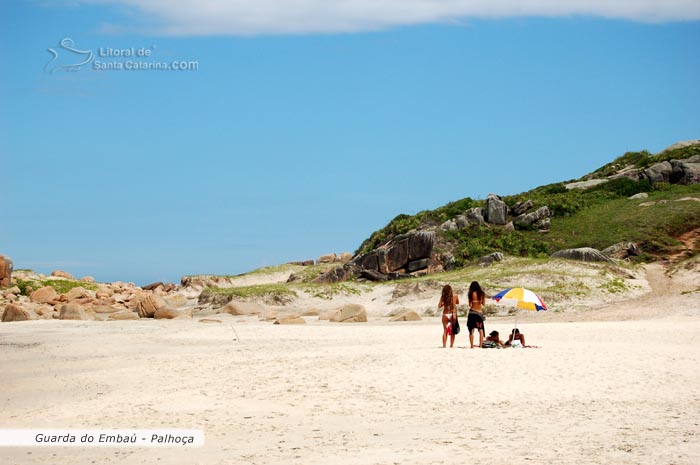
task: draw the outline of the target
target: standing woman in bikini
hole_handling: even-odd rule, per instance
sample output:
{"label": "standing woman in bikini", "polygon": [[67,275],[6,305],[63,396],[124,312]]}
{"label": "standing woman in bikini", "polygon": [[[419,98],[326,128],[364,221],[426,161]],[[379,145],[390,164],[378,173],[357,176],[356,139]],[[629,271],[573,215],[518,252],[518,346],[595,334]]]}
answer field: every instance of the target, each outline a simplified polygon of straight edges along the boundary
{"label": "standing woman in bikini", "polygon": [[454,294],[450,285],[445,285],[442,290],[442,294],[437,308],[443,308],[442,319],[443,330],[442,341],[443,348],[445,348],[448,334],[450,335],[450,347],[453,347],[455,336],[452,330],[454,323],[457,319],[457,312],[456,305],[459,304],[459,300],[458,296]]}
{"label": "standing woman in bikini", "polygon": [[469,337],[471,348],[475,348],[474,341],[474,337],[473,330],[479,330],[479,348],[483,344],[485,332],[483,314],[483,307],[485,304],[485,294],[478,282],[474,281],[470,284],[469,293],[469,304],[470,308],[468,316],[467,325],[469,333]]}

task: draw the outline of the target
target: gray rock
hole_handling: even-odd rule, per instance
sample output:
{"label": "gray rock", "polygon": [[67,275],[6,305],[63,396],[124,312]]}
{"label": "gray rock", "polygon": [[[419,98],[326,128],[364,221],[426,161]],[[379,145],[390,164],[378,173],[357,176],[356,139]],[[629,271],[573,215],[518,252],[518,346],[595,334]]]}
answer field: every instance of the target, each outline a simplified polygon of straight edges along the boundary
{"label": "gray rock", "polygon": [[513,221],[509,221],[504,227],[504,230],[507,232],[512,232],[516,229],[515,228]]}
{"label": "gray rock", "polygon": [[640,192],[642,193],[638,193],[629,197],[627,198],[631,200],[643,199],[648,198],[648,193],[644,192]]}
{"label": "gray rock", "polygon": [[478,265],[483,266],[489,266],[495,262],[497,261],[501,261],[505,258],[504,257],[503,253],[499,252],[495,252],[488,255],[481,257],[478,261]]}
{"label": "gray rock", "polygon": [[671,174],[673,170],[671,163],[667,161],[664,161],[653,165],[645,170],[644,171],[645,177],[653,183],[664,182],[669,183],[670,181]]}
{"label": "gray rock", "polygon": [[479,207],[475,207],[465,211],[465,215],[470,223],[480,225],[484,224],[485,221],[483,216],[482,211]]}
{"label": "gray rock", "polygon": [[591,179],[588,180],[570,183],[565,185],[565,188],[569,190],[574,189],[586,189],[608,182],[608,179]]}
{"label": "gray rock", "polygon": [[535,223],[536,228],[541,232],[549,231],[551,228],[551,219],[549,218],[544,218]]}
{"label": "gray rock", "polygon": [[638,256],[641,252],[639,248],[636,243],[630,242],[620,242],[604,249],[601,252],[605,255],[611,258],[622,259],[627,258],[631,256]]}
{"label": "gray rock", "polygon": [[464,215],[459,215],[454,219],[456,224],[459,229],[464,229],[468,228],[470,223],[469,222],[468,218]]}
{"label": "gray rock", "polygon": [[457,224],[455,220],[451,219],[446,221],[440,225],[440,228],[445,231],[453,231],[459,229]]}
{"label": "gray rock", "polygon": [[547,206],[544,206],[539,208],[534,212],[529,213],[518,216],[515,220],[515,223],[519,224],[530,225],[534,224],[542,220],[551,216],[551,212]]}
{"label": "gray rock", "polygon": [[515,216],[521,215],[525,213],[530,209],[533,207],[533,202],[530,200],[528,200],[524,202],[519,202],[514,205],[511,209],[511,214]]}
{"label": "gray rock", "polygon": [[380,282],[382,281],[386,281],[389,279],[387,275],[373,270],[363,270],[360,272],[360,276],[371,281],[376,281]]}
{"label": "gray rock", "polygon": [[412,272],[423,269],[428,267],[430,263],[430,259],[426,258],[422,259],[416,260],[409,262],[408,267],[408,272]]}
{"label": "gray rock", "polygon": [[489,194],[486,200],[485,219],[488,223],[500,225],[506,225],[507,206],[496,194]]}
{"label": "gray rock", "polygon": [[559,258],[589,262],[612,262],[611,259],[596,249],[588,247],[583,247],[585,248],[567,249],[558,251],[551,255],[552,258]]}
{"label": "gray rock", "polygon": [[673,184],[681,184],[683,185],[696,184],[700,183],[700,163],[695,163],[684,160],[671,160],[671,164],[673,168],[670,177],[670,182]]}

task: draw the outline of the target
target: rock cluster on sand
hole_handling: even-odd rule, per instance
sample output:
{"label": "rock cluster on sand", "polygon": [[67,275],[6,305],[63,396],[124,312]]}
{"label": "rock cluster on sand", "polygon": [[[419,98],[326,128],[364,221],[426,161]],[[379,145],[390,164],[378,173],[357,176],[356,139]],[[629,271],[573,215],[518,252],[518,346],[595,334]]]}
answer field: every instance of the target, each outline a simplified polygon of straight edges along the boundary
{"label": "rock cluster on sand", "polygon": [[[32,320],[38,319],[87,320],[119,320],[145,318],[188,318],[192,316],[193,301],[178,286],[159,284],[146,290],[131,283],[121,282],[94,284],[94,279],[88,277],[76,282],[68,272],[55,270],[50,277],[25,271],[16,272],[17,278],[24,283],[26,295],[16,286],[0,291],[0,312],[3,322]],[[56,289],[64,289],[68,283],[69,290],[59,293]]]}

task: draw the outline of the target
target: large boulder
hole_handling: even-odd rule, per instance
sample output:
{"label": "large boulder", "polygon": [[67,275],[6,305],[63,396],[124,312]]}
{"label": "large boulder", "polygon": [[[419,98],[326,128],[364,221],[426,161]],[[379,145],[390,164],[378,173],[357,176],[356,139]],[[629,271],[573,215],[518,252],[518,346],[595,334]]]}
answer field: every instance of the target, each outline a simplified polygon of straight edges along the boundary
{"label": "large boulder", "polygon": [[74,304],[67,304],[61,306],[59,315],[59,319],[64,320],[86,320],[90,319],[82,306]]}
{"label": "large boulder", "polygon": [[11,303],[6,306],[2,314],[2,322],[10,322],[25,321],[37,319],[37,315],[32,311],[18,304]]}
{"label": "large boulder", "polygon": [[398,321],[421,321],[422,319],[415,310],[405,310],[389,320],[393,322]]}
{"label": "large boulder", "polygon": [[357,304],[346,304],[336,310],[334,314],[330,318],[330,322],[340,322],[344,323],[359,322],[367,322],[367,314],[364,306]]}
{"label": "large boulder", "polygon": [[487,222],[493,224],[502,225],[506,224],[507,207],[500,197],[494,194],[489,194],[486,200],[486,205],[484,217]]}
{"label": "large boulder", "polygon": [[596,249],[588,247],[583,247],[585,248],[567,249],[558,251],[551,255],[552,258],[558,258],[590,262],[612,262],[611,259]]}
{"label": "large boulder", "polygon": [[30,294],[30,301],[34,303],[47,303],[51,302],[56,301],[59,297],[55,289],[51,286],[45,286],[38,289]]}
{"label": "large boulder", "polygon": [[148,294],[138,299],[135,307],[139,317],[144,318],[154,318],[155,314],[157,310],[166,306],[166,303],[163,298],[154,294]]}
{"label": "large boulder", "polygon": [[351,253],[347,252],[342,252],[340,256],[339,261],[344,264],[348,262],[352,259],[353,255]]}
{"label": "large boulder", "polygon": [[485,222],[481,208],[477,207],[466,210],[465,215],[470,224],[474,224],[481,225]]}
{"label": "large boulder", "polygon": [[396,236],[386,244],[374,250],[359,256],[352,260],[341,269],[337,268],[317,278],[314,282],[334,282],[343,281],[362,274],[368,274],[367,278],[374,280],[383,280],[383,275],[388,276],[395,272],[399,272],[396,276],[408,271],[412,262],[417,262],[412,267],[423,266],[423,262],[419,261],[430,257],[437,237],[435,231],[419,231]]}
{"label": "large boulder", "polygon": [[686,160],[671,160],[672,170],[670,177],[670,182],[674,184],[684,184],[682,185],[696,184],[700,183],[700,155]]}
{"label": "large boulder", "polygon": [[665,161],[655,164],[648,168],[644,170],[645,175],[650,181],[654,183],[663,182],[669,183],[673,169],[672,164],[668,161]]}
{"label": "large boulder", "polygon": [[7,287],[11,286],[11,279],[13,268],[13,263],[11,259],[6,256],[0,255],[0,287]]}

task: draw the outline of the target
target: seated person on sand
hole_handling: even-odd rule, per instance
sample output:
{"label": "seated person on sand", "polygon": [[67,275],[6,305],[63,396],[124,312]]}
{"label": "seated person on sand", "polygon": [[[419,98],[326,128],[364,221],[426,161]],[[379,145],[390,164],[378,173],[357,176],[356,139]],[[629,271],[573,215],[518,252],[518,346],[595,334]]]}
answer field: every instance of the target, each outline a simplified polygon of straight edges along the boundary
{"label": "seated person on sand", "polygon": [[513,344],[513,340],[519,341],[522,347],[527,347],[525,343],[525,335],[520,333],[519,329],[516,328],[512,330],[507,342],[506,341],[505,346],[510,346]]}
{"label": "seated person on sand", "polygon": [[498,331],[492,331],[484,340],[483,345],[482,343],[482,348],[487,348],[504,347],[504,343],[500,339]]}

